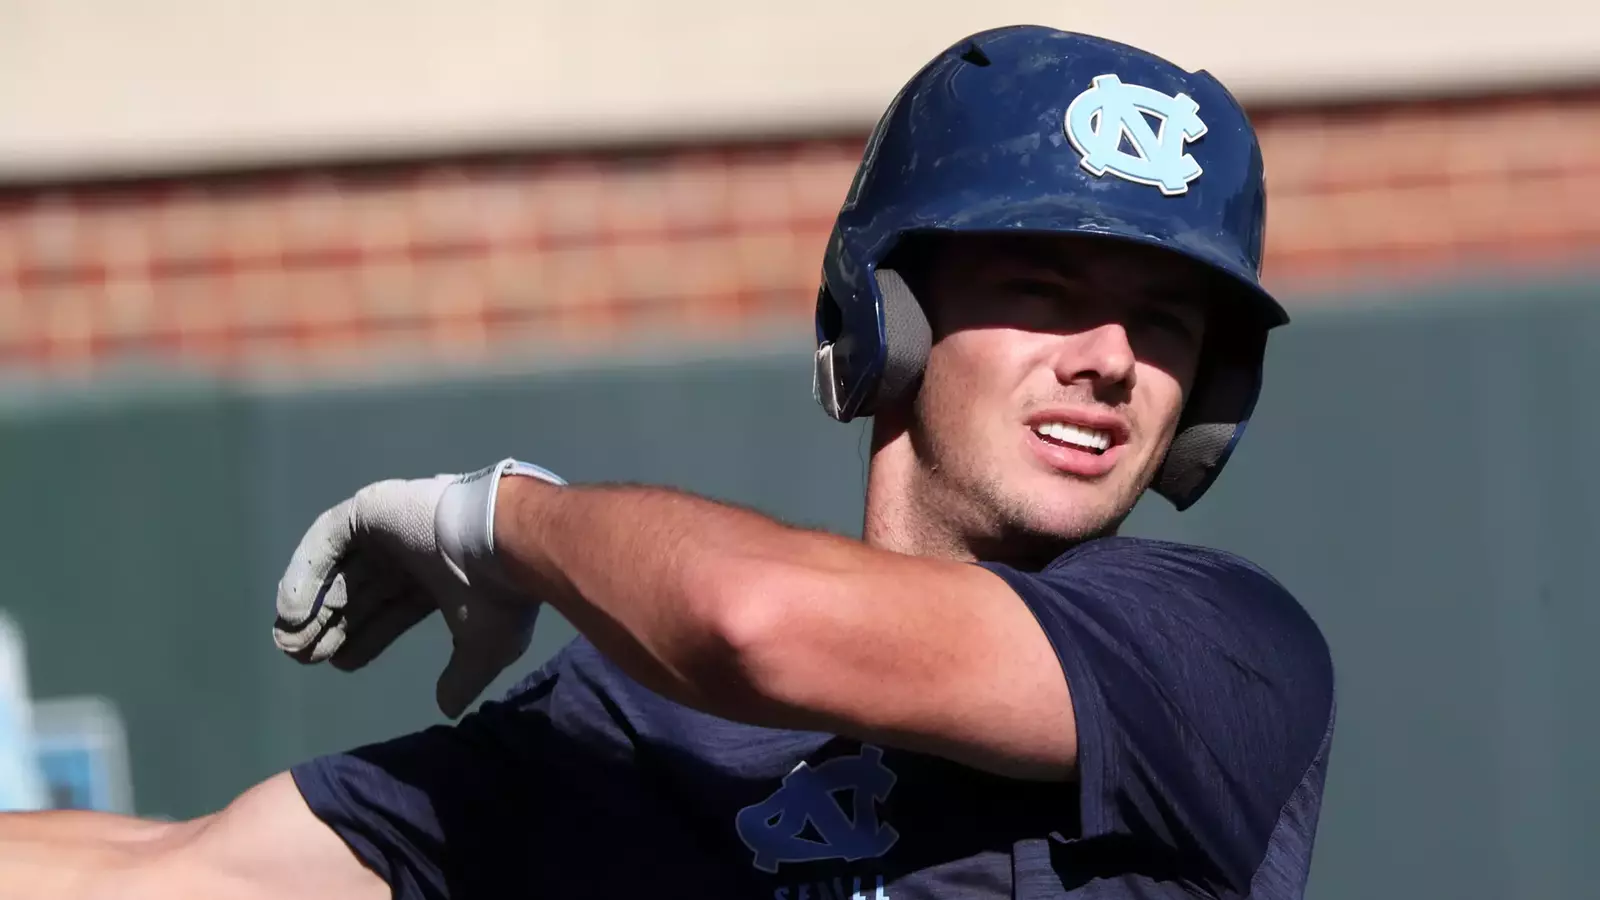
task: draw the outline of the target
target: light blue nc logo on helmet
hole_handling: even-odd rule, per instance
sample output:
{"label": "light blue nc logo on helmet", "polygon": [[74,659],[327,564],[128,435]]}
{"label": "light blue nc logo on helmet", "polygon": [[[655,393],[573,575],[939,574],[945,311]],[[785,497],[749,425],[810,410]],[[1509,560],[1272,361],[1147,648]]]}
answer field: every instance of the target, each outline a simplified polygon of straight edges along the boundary
{"label": "light blue nc logo on helmet", "polygon": [[[1079,94],[1069,105],[1064,119],[1067,138],[1082,156],[1081,166],[1098,177],[1108,173],[1129,181],[1158,187],[1165,196],[1186,194],[1189,184],[1201,175],[1203,169],[1192,156],[1184,152],[1184,143],[1202,137],[1208,128],[1197,115],[1199,105],[1185,93],[1170,96],[1148,87],[1123,83],[1114,73],[1094,77],[1093,86]],[[1153,130],[1146,113],[1159,120],[1159,126]],[[1124,140],[1133,152],[1123,150]]]}

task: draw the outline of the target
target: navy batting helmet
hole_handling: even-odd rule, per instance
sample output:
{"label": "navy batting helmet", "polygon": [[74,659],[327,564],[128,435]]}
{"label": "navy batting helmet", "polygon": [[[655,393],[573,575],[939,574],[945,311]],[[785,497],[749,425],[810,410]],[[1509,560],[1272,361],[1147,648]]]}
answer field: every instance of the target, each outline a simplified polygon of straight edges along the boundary
{"label": "navy batting helmet", "polygon": [[1224,86],[1203,70],[1192,73],[1147,52],[1104,39],[1030,25],[988,30],[954,44],[920,70],[896,96],[872,133],[828,243],[818,304],[814,394],[830,415],[845,422],[915,389],[932,342],[929,323],[903,278],[880,265],[905,236],[920,233],[1048,233],[1090,235],[1154,246],[1197,261],[1220,275],[1219,310],[1228,327],[1209,329],[1199,371],[1176,435],[1152,486],[1181,510],[1195,502],[1214,480],[1243,432],[1260,390],[1267,331],[1288,321],[1286,313],[1259,282],[1265,220],[1265,194],[1260,146],[1243,110]]}

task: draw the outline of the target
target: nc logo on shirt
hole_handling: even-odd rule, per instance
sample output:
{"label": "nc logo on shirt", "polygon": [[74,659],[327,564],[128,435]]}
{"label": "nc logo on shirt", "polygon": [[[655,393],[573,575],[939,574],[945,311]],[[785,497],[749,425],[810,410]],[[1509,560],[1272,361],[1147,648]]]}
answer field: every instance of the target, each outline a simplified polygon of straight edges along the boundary
{"label": "nc logo on shirt", "polygon": [[[1202,168],[1191,155],[1184,152],[1184,142],[1198,140],[1208,129],[1197,115],[1198,104],[1183,92],[1172,97],[1150,88],[1121,82],[1116,74],[1104,74],[1093,78],[1093,86],[1079,94],[1069,105],[1065,118],[1066,135],[1082,157],[1081,166],[1098,177],[1108,173],[1132,182],[1157,186],[1165,196],[1186,194],[1189,184],[1201,175]],[[1159,128],[1153,131],[1145,113],[1160,119]],[[1132,152],[1122,150],[1125,138]]]}
{"label": "nc logo on shirt", "polygon": [[[879,822],[875,805],[886,800],[897,776],[881,762],[882,750],[866,744],[858,755],[833,758],[814,768],[803,761],[783,779],[782,786],[767,799],[738,811],[735,826],[742,841],[754,854],[753,866],[762,871],[775,874],[781,864],[839,859],[851,862],[882,856],[898,841],[898,834],[889,824]],[[804,836],[809,829],[818,839]],[[841,804],[849,805],[849,815]]]}

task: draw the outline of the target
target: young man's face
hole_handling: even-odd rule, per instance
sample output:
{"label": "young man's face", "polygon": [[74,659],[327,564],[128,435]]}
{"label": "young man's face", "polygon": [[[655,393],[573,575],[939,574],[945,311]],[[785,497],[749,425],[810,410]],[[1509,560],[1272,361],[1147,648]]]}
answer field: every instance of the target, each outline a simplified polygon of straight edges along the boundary
{"label": "young man's face", "polygon": [[933,327],[934,345],[909,421],[926,502],[941,504],[940,516],[977,540],[1075,541],[1115,531],[1152,479],[1172,438],[1197,369],[1206,326],[1204,286],[1210,283],[1198,266],[1167,252],[1108,240],[1069,237],[963,236],[940,239],[926,258],[916,285]]}

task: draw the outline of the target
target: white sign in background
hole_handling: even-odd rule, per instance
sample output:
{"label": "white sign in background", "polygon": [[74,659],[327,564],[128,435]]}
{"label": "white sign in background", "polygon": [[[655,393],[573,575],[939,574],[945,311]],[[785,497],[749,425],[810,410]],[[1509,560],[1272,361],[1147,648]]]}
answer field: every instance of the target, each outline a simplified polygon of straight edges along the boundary
{"label": "white sign in background", "polygon": [[31,695],[28,682],[25,646],[21,632],[12,618],[0,611],[0,811],[28,811],[46,808],[49,804],[35,753]]}

